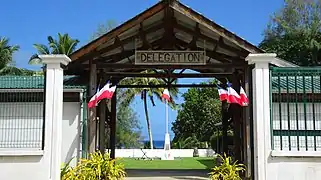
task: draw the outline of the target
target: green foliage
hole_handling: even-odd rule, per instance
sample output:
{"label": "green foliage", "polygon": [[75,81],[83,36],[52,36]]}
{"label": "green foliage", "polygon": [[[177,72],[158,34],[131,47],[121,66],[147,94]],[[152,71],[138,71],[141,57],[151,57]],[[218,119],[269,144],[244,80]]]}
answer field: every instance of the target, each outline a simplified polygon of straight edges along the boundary
{"label": "green foliage", "polygon": [[94,40],[107,33],[115,27],[117,26],[117,23],[115,21],[109,20],[104,24],[104,23],[98,25],[97,29],[93,34],[91,38],[91,40]]}
{"label": "green foliage", "polygon": [[[136,147],[136,148],[140,147],[141,135],[141,131],[140,133],[141,128],[136,114],[130,106],[125,106],[121,105],[118,103],[117,113],[116,138],[116,147],[121,148],[121,147],[128,148],[132,148]],[[123,97],[119,97],[120,103],[122,98]]]}
{"label": "green foliage", "polygon": [[13,59],[13,54],[18,51],[20,47],[17,45],[10,45],[9,43],[9,39],[4,37],[0,37],[0,75],[16,75],[20,76],[21,75],[33,75],[34,73],[33,71],[25,69],[15,67],[15,63]]}
{"label": "green foliage", "polygon": [[[144,142],[143,148],[145,149],[149,149],[151,147],[150,142]],[[156,147],[157,146],[153,145],[153,149],[156,149]]]}
{"label": "green foliage", "polygon": [[[145,115],[149,137],[149,142],[153,142],[151,126],[151,122],[149,118],[147,100],[149,99],[153,106],[155,106],[156,105],[154,100],[154,96],[155,97],[160,100],[162,100],[162,98],[161,98],[164,88],[154,88],[148,87],[150,88],[130,88],[126,89],[120,93],[123,98],[123,99],[121,103],[122,106],[128,106],[132,103],[135,98],[136,95],[141,95],[141,99],[143,100]],[[125,85],[160,85],[165,84],[163,80],[162,79],[152,78],[126,78],[120,82],[120,84]],[[176,108],[176,105],[174,100],[177,96],[178,90],[177,88],[170,88],[169,91],[172,101],[168,103],[172,108]],[[155,72],[151,70],[147,70],[142,72],[140,73],[155,73]],[[153,149],[152,143],[150,143],[150,148]],[[174,80],[174,85],[176,82],[176,80]],[[159,72],[162,73],[162,71]]]}
{"label": "green foliage", "polygon": [[265,32],[264,40],[258,46],[268,52],[273,52],[277,53],[279,57],[302,66],[314,66],[321,65],[320,57],[321,59],[321,0],[314,0],[310,1],[302,0],[286,0],[284,7],[273,16]]}
{"label": "green foliage", "polygon": [[[185,139],[189,137],[196,137],[199,142],[209,142],[211,137],[215,131],[215,124],[221,121],[221,103],[219,99],[218,93],[216,88],[190,88],[187,92],[183,94],[184,102],[178,112],[177,118],[173,125],[172,129],[175,134],[175,139]],[[208,83],[214,84],[216,81],[211,81]]]}
{"label": "green foliage", "polygon": [[62,169],[64,173],[63,175],[62,173],[62,180],[121,180],[125,178],[126,174],[124,169],[124,165],[120,163],[116,163],[115,159],[111,159],[109,154],[107,152],[104,156],[100,152],[96,152],[92,154],[90,154],[90,159],[81,159],[79,163],[73,168],[69,167],[65,168]]}
{"label": "green foliage", "polygon": [[34,48],[38,51],[37,54],[32,55],[32,56],[29,61],[29,64],[42,64],[42,60],[40,59],[38,55],[49,54],[64,54],[68,56],[74,52],[78,43],[79,43],[79,40],[75,39],[73,39],[66,33],[67,34],[62,34],[58,33],[58,38],[57,40],[52,37],[53,36],[48,36],[48,46],[43,44],[34,44]]}
{"label": "green foliage", "polygon": [[201,142],[195,137],[197,136],[190,136],[192,137],[182,138],[174,139],[172,143],[172,148],[175,149],[188,149],[199,148],[203,149],[201,148],[206,148],[206,142]]}
{"label": "green foliage", "polygon": [[67,176],[67,174],[71,172],[72,171],[72,167],[71,169],[70,164],[73,158],[71,159],[65,164],[63,163],[61,166],[60,180],[61,179],[62,179]]}
{"label": "green foliage", "polygon": [[9,64],[13,63],[13,54],[17,51],[18,51],[20,47],[17,45],[9,45],[9,39],[4,37],[0,37],[0,69],[2,69],[9,65]]}
{"label": "green foliage", "polygon": [[236,160],[233,164],[231,157],[227,157],[225,153],[224,156],[224,157],[218,154],[217,156],[222,160],[222,163],[219,165],[214,167],[210,173],[209,172],[210,178],[212,180],[241,180],[240,173],[246,171],[246,169],[245,165],[241,164],[238,164]]}

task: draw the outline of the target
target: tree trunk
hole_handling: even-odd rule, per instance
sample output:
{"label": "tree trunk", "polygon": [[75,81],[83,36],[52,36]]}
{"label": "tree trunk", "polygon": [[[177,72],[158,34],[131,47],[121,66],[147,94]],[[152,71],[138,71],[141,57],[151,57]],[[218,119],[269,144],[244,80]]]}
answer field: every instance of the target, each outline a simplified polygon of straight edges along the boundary
{"label": "tree trunk", "polygon": [[148,91],[144,90],[143,98],[144,102],[145,118],[146,118],[147,126],[149,137],[150,145],[150,149],[153,149],[153,140],[152,135],[151,126],[148,114],[147,99],[146,94],[147,96],[147,92]]}

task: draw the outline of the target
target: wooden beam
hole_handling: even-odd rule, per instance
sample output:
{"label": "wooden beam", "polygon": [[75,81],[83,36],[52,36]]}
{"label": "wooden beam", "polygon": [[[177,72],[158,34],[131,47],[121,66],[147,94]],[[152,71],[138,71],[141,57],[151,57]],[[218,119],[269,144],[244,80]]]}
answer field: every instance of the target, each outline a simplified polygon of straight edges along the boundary
{"label": "wooden beam", "polygon": [[[170,87],[181,88],[188,88],[195,87],[210,88],[214,88],[218,87],[216,85],[208,84],[171,84]],[[160,84],[158,85],[117,85],[117,88],[168,88],[168,84]]]}
{"label": "wooden beam", "polygon": [[144,73],[125,72],[106,72],[105,74],[106,76],[121,77],[145,77],[164,78],[213,78],[219,76],[227,76],[233,74],[231,73],[190,73],[186,74],[172,73],[168,74],[166,73],[157,73],[159,74],[153,73],[148,73],[150,74]]}
{"label": "wooden beam", "polygon": [[[133,55],[135,54],[135,53],[135,49],[131,49],[133,50],[128,50],[118,53],[96,59],[97,62],[103,62],[114,63],[122,60],[126,58],[128,58]],[[163,41],[163,39],[160,39],[156,40],[154,42],[150,43],[152,46],[159,43]],[[136,50],[146,50],[142,48],[144,47],[141,47],[137,49]]]}
{"label": "wooden beam", "polygon": [[[165,78],[161,78],[166,84],[169,83],[167,79]],[[157,75],[159,73],[156,69],[152,69],[154,73],[155,72]]]}
{"label": "wooden beam", "polygon": [[70,57],[73,61],[78,59],[86,54],[90,53],[100,45],[105,43],[112,39],[113,39],[120,34],[128,30],[144,21],[146,19],[153,16],[154,15],[161,11],[166,7],[169,5],[163,2],[160,2],[158,3],[142,13],[138,15],[121,25],[104,35],[92,42],[81,48],[72,54]]}
{"label": "wooden beam", "polygon": [[264,51],[260,49],[243,39],[219,25],[204,16],[190,8],[186,6],[178,1],[176,1],[169,6],[173,8],[173,9],[185,16],[188,17],[194,21],[201,24],[207,28],[225,39],[229,40],[232,43],[250,53],[263,53]]}
{"label": "wooden beam", "polygon": [[[223,39],[221,36],[218,41],[218,43],[216,43],[212,51],[214,54],[217,53],[216,51],[219,46],[219,44],[222,44]],[[207,62],[210,62],[211,59],[210,56]]]}
{"label": "wooden beam", "polygon": [[[130,43],[130,42],[134,42],[137,39],[135,38],[140,38],[140,34],[138,32],[138,34],[128,37],[125,39],[121,40],[117,43],[115,43],[109,46],[103,48],[97,51],[98,50],[93,50],[93,51],[81,57],[75,62],[72,61],[72,63],[81,63],[86,61],[89,59],[93,59],[98,57],[98,58],[103,54],[110,51],[115,49],[119,47],[120,44],[124,45]],[[151,27],[143,31],[145,32],[142,33],[146,34],[157,31],[158,30],[164,27],[164,23],[160,23],[160,24]],[[115,39],[119,37],[117,36],[116,36]]]}
{"label": "wooden beam", "polygon": [[[241,57],[235,57],[220,53],[211,51],[212,50],[205,49],[206,53],[206,57],[207,56],[222,62],[223,63],[231,63],[233,61],[240,61],[242,60]],[[176,42],[180,45],[185,46],[183,47],[188,47],[189,45],[190,44],[184,41],[179,39],[177,39]],[[195,48],[197,49],[190,49],[193,50],[204,50],[204,49],[197,47]]]}
{"label": "wooden beam", "polygon": [[[219,46],[222,48],[226,49],[237,54],[238,54],[243,57],[246,57],[249,53],[245,51],[243,51],[234,47],[224,44],[226,43],[221,43]],[[194,30],[191,29],[184,26],[180,24],[176,23],[175,26],[176,29],[184,31],[186,33],[191,34],[195,34]],[[209,37],[201,33],[199,33],[199,38],[203,39],[214,44],[220,43],[219,42],[219,41]]]}
{"label": "wooden beam", "polygon": [[188,48],[195,49],[197,49],[197,45],[196,43],[201,33],[199,28],[199,24],[197,23],[196,22],[196,26],[194,30],[194,34],[192,39],[190,43],[188,44]]}
{"label": "wooden beam", "polygon": [[174,13],[173,9],[168,6],[169,7],[165,8],[164,15],[164,19],[165,25],[164,27],[165,31],[164,36],[164,40],[162,45],[164,50],[172,50],[174,47],[175,43],[174,43],[176,38],[174,32],[174,27],[173,25],[175,24]]}
{"label": "wooden beam", "polygon": [[[147,41],[146,36],[146,31],[145,33],[143,29],[143,25],[144,24],[140,23],[139,36],[143,43],[142,48],[145,49],[152,49],[152,45]],[[155,30],[157,30],[156,28]]]}
{"label": "wooden beam", "polygon": [[[125,51],[123,43],[121,42],[118,36],[115,38],[115,44],[121,47],[121,53],[123,53]],[[131,58],[130,60],[129,56],[127,56],[128,61],[132,63]]]}
{"label": "wooden beam", "polygon": [[[126,63],[127,64],[115,63],[97,63],[97,69],[114,69],[115,71],[118,69],[135,69],[139,70],[139,69],[143,70],[150,69],[192,69],[196,70],[205,69],[228,69],[232,67],[235,68],[244,68],[248,65],[243,62],[239,63],[224,63],[226,64],[220,63],[214,63],[203,65],[138,65]],[[89,68],[89,66],[85,64],[81,64],[81,65],[70,66],[66,67],[71,71],[73,69],[80,69]]]}

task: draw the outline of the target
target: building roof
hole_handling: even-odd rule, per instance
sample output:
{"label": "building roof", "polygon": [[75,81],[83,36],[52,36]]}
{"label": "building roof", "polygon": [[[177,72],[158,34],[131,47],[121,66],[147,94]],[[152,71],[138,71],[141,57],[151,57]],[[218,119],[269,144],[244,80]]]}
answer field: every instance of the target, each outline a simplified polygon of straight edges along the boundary
{"label": "building roof", "polygon": [[288,93],[286,92],[293,93],[304,93],[305,90],[305,93],[321,93],[321,85],[320,76],[287,76],[289,77],[283,76],[273,76],[272,79],[272,92],[275,93]]}
{"label": "building roof", "polygon": [[[44,76],[0,76],[0,89],[40,89],[44,88]],[[67,89],[82,89],[86,88],[85,83],[77,76],[64,76],[64,88]]]}
{"label": "building roof", "polygon": [[[115,71],[128,71],[132,72],[135,68],[129,69],[113,68],[110,64],[120,63],[123,64],[133,64],[136,50],[205,50],[208,61],[207,64],[224,64],[245,63],[244,60],[249,53],[262,53],[264,51],[240,37],[197,12],[176,0],[168,0],[159,2],[153,6],[112,30],[100,37],[77,50],[70,57],[72,61],[68,66],[68,73],[83,74],[83,71],[88,71],[89,67],[89,61],[96,63],[98,69],[105,69]],[[208,71],[214,71],[214,68],[208,68]]]}
{"label": "building roof", "polygon": [[[272,80],[271,84],[273,93],[285,93],[289,90],[289,93],[303,93],[303,88],[307,94],[312,92],[312,89],[314,93],[321,93],[321,85],[320,76],[305,76],[303,82],[303,76],[272,76]],[[40,89],[44,88],[44,76],[0,76],[0,89]],[[82,79],[77,76],[64,76],[64,89],[82,89],[86,88],[86,81]],[[297,89],[297,91],[294,90]]]}

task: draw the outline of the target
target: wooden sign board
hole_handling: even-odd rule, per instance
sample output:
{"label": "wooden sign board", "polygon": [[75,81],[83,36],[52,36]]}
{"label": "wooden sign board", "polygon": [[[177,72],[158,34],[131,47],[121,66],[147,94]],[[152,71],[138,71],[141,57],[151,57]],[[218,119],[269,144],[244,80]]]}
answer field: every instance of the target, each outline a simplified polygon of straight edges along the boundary
{"label": "wooden sign board", "polygon": [[205,51],[136,51],[135,54],[135,64],[138,65],[204,65],[206,64]]}

